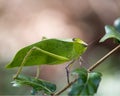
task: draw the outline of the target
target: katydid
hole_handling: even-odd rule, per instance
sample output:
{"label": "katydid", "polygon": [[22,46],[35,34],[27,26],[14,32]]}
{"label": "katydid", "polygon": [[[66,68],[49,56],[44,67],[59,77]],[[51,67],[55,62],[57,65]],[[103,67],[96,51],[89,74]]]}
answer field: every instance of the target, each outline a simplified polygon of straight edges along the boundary
{"label": "katydid", "polygon": [[26,47],[21,49],[15,56],[12,62],[6,66],[7,68],[20,67],[19,70],[19,71],[15,77],[17,77],[22,69],[23,66],[27,66],[42,65],[53,65],[60,64],[70,61],[74,61],[80,57],[85,51],[87,48],[87,44],[83,41],[77,38],[73,38],[75,39],[65,39],[67,40],[61,39],[45,39],[39,42]]}

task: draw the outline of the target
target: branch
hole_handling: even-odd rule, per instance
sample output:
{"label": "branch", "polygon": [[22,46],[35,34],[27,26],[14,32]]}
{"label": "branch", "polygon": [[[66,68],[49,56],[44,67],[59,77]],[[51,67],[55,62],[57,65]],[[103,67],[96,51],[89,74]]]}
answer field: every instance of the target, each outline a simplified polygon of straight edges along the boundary
{"label": "branch", "polygon": [[57,96],[61,94],[62,93],[67,89],[74,83],[78,80],[76,78],[75,80],[71,82],[60,91],[53,95],[53,96]]}
{"label": "branch", "polygon": [[[88,71],[92,71],[94,69],[98,66],[107,58],[117,50],[120,48],[120,45],[119,45],[116,47],[108,53],[94,64],[89,68],[88,67]],[[75,80],[71,82],[61,90],[53,95],[53,96],[57,96],[64,92],[66,90],[73,84],[78,80],[76,78]]]}
{"label": "branch", "polygon": [[99,60],[88,69],[88,71],[92,71],[94,69],[98,66],[107,58],[117,50],[120,48],[120,44],[112,50]]}

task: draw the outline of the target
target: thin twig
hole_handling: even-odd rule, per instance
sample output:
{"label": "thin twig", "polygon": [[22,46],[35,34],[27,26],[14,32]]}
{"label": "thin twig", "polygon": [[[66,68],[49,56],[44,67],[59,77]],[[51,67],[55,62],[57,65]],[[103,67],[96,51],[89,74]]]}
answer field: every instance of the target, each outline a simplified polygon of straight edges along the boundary
{"label": "thin twig", "polygon": [[78,80],[76,78],[75,80],[71,82],[61,90],[53,95],[53,96],[57,96],[61,94],[62,93],[67,89],[74,83]]}
{"label": "thin twig", "polygon": [[101,62],[102,62],[107,58],[113,53],[120,48],[120,45],[119,45],[116,47],[108,53],[103,57],[100,59],[87,70],[90,71],[91,71],[101,64]]}
{"label": "thin twig", "polygon": [[[120,48],[120,45],[119,45],[116,47],[108,53],[94,64],[92,64],[94,65],[89,68],[88,67],[88,71],[92,71],[94,69],[99,65],[102,63],[100,62],[102,62],[112,54],[117,50]],[[71,82],[61,90],[53,95],[53,96],[57,96],[64,92],[66,90],[73,84],[78,80],[76,78],[75,80]]]}

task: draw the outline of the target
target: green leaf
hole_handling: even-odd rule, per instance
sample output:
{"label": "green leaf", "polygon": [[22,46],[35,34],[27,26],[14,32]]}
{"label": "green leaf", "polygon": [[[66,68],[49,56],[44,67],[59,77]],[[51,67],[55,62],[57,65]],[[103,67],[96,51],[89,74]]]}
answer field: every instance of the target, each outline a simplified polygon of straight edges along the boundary
{"label": "green leaf", "polygon": [[22,65],[21,64],[24,66],[28,66],[39,65],[46,64],[50,65],[55,64],[62,64],[62,63],[70,61],[70,60],[78,58],[78,57],[84,53],[87,47],[83,41],[81,40],[78,41],[80,42],[74,41],[71,39],[67,40],[53,39],[46,39],[44,40],[43,40],[39,42],[26,47],[21,49],[15,56],[11,63],[6,66],[8,68],[18,67]]}
{"label": "green leaf", "polygon": [[73,73],[73,74],[77,74],[78,75],[78,79],[72,86],[70,90],[68,95],[71,96],[93,96],[97,91],[99,84],[101,80],[101,73],[95,72],[87,72],[87,70],[83,68],[79,69],[76,69]]}
{"label": "green leaf", "polygon": [[119,41],[120,41],[120,34],[113,26],[107,25],[106,24],[105,29],[106,34],[101,38],[100,42],[104,42],[106,40],[110,38],[113,38]]}
{"label": "green leaf", "polygon": [[32,77],[28,77],[23,75],[20,75],[12,82],[14,87],[19,87],[25,85],[29,86],[36,90],[37,91],[44,91],[44,93],[49,94],[53,94],[51,93],[55,92],[56,88],[56,85],[44,80],[38,79]]}

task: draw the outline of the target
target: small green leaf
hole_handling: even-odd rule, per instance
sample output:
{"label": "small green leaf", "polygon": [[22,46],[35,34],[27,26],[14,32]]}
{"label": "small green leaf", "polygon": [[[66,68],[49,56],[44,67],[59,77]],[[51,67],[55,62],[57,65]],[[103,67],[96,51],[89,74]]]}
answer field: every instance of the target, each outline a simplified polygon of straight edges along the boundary
{"label": "small green leaf", "polygon": [[56,88],[56,85],[44,80],[38,79],[32,77],[28,77],[23,75],[19,75],[13,82],[10,83],[13,83],[14,88],[15,87],[19,87],[25,85],[29,86],[36,90],[37,91],[44,91],[44,93],[49,94],[53,94],[51,93],[55,92]]}
{"label": "small green leaf", "polygon": [[26,47],[21,49],[15,56],[11,63],[6,66],[8,68],[18,67],[22,65],[25,66],[43,65],[45,64],[50,65],[57,64],[61,64],[65,62],[67,62],[73,59],[75,59],[82,55],[85,51],[87,48],[87,47],[83,41],[82,40],[78,40],[82,42],[76,42],[71,39],[67,40],[53,39],[46,39],[41,41]]}
{"label": "small green leaf", "polygon": [[77,74],[78,74],[78,79],[72,86],[70,90],[68,95],[71,96],[93,96],[97,91],[99,84],[101,80],[101,73],[95,72],[87,72],[87,70],[83,68],[79,69],[77,69],[72,73]]}
{"label": "small green leaf", "polygon": [[113,26],[107,25],[106,24],[105,29],[106,34],[101,38],[100,42],[104,42],[106,40],[110,38],[113,38],[119,41],[120,41],[120,34]]}
{"label": "small green leaf", "polygon": [[72,72],[72,73],[73,76],[77,76],[81,78],[82,81],[81,82],[85,83],[87,79],[87,70],[84,68],[79,68],[81,69],[77,69]]}

